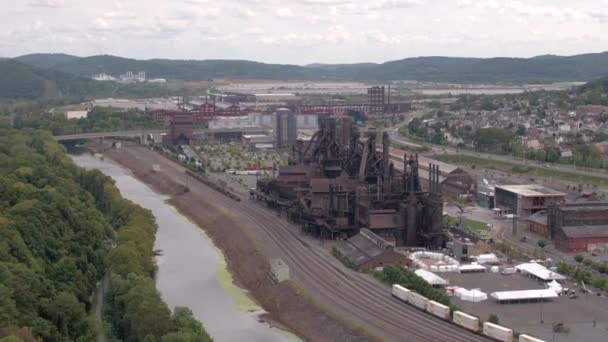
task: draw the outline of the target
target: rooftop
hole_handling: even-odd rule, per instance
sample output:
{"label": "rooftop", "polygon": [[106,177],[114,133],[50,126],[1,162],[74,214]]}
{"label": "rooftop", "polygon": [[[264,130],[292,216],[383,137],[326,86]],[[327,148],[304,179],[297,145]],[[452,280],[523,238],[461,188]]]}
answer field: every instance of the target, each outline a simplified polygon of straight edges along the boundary
{"label": "rooftop", "polygon": [[544,266],[537,263],[531,263],[526,263],[515,266],[516,269],[523,273],[530,274],[540,279],[545,281],[554,280],[563,280],[567,278],[558,273],[552,271],[548,269]]}
{"label": "rooftop", "polygon": [[422,278],[424,280],[431,285],[434,286],[436,285],[441,286],[447,285],[449,283],[448,281],[429,271],[422,269],[417,269],[416,271],[415,269],[415,274]]}
{"label": "rooftop", "polygon": [[527,220],[538,224],[544,225],[546,226],[548,222],[548,218],[547,213],[545,210],[542,210],[530,216],[529,216]]}
{"label": "rooftop", "polygon": [[511,291],[507,291],[495,292],[491,293],[491,297],[492,297],[499,301],[516,300],[521,300],[544,299],[557,298],[558,296],[556,292],[552,289],[536,289],[534,290]]}
{"label": "rooftop", "polygon": [[500,189],[520,195],[530,197],[545,197],[549,196],[556,197],[565,197],[565,193],[534,184],[527,185],[498,185],[494,188]]}
{"label": "rooftop", "polygon": [[608,225],[580,225],[576,226],[566,226],[562,227],[564,234],[569,238],[587,238],[596,237],[601,238],[608,237]]}
{"label": "rooftop", "polygon": [[596,202],[585,202],[581,203],[574,203],[567,205],[560,206],[560,210],[565,211],[603,211],[608,210],[608,203]]}
{"label": "rooftop", "polygon": [[358,266],[363,264],[387,251],[392,249],[392,246],[386,241],[372,232],[366,229],[361,229],[359,234],[356,235],[345,241],[339,241],[336,247],[343,255]]}

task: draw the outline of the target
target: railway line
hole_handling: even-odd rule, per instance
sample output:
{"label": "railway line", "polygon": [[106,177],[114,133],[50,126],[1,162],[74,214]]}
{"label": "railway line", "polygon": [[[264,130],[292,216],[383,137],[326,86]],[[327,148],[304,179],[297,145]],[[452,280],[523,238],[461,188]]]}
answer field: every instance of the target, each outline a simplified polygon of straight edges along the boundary
{"label": "railway line", "polygon": [[198,196],[202,196],[215,205],[224,208],[228,212],[238,213],[248,220],[248,224],[252,224],[263,234],[265,239],[275,245],[282,259],[289,265],[296,282],[305,284],[304,289],[314,297],[315,292],[331,300],[330,305],[348,313],[350,319],[390,341],[460,341],[464,342],[491,341],[487,338],[473,333],[429,315],[413,307],[404,304],[391,296],[388,288],[368,276],[345,270],[330,261],[327,255],[307,242],[297,233],[297,229],[257,203],[246,200],[236,202],[185,173],[185,168],[147,149],[134,147],[135,157],[139,154],[144,154],[160,165],[163,172],[174,179],[187,184],[192,192]]}

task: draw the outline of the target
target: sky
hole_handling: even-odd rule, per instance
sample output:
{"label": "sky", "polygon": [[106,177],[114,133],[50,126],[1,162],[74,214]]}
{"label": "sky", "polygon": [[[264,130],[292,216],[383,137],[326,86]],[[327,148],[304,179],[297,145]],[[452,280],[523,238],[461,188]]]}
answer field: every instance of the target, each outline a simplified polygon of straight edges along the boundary
{"label": "sky", "polygon": [[283,64],[381,62],[417,56],[506,57],[528,57],[547,54],[569,55],[608,51],[608,0],[284,0],[0,0],[0,56],[13,57],[29,53],[58,52],[84,56],[107,54],[140,59],[160,58],[181,59],[243,59]]}

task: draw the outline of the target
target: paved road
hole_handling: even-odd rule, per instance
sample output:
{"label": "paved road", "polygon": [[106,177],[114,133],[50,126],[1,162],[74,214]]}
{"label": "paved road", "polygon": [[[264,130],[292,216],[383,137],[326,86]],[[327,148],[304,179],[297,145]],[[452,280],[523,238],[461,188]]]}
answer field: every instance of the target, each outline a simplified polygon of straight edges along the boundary
{"label": "paved road", "polygon": [[[149,129],[147,130],[117,131],[109,132],[98,132],[84,133],[60,135],[55,135],[54,138],[58,141],[104,138],[121,137],[139,137],[148,134],[157,134],[168,133],[168,130],[164,129]],[[254,127],[246,127],[242,128],[227,128],[194,130],[193,135],[200,135],[206,133],[221,133],[240,132],[257,133],[266,131],[266,129]]]}
{"label": "paved road", "polygon": [[[431,148],[434,153],[438,153],[457,154],[471,157],[494,160],[504,162],[526,166],[536,167],[570,173],[582,176],[590,176],[604,179],[608,179],[608,172],[600,170],[584,169],[577,168],[571,165],[557,164],[549,164],[531,160],[525,160],[511,156],[499,155],[479,152],[463,149],[458,149],[450,147],[430,144],[427,143],[421,144],[411,141],[406,137],[400,134],[397,128],[393,128],[387,132],[392,140],[398,143],[415,147],[419,147],[426,146]],[[405,122],[407,123],[417,116],[414,116]]]}
{"label": "paved road", "polygon": [[178,182],[187,183],[192,193],[209,201],[220,210],[230,214],[241,224],[248,228],[271,256],[281,258],[289,265],[291,276],[301,288],[318,302],[332,308],[337,314],[350,320],[389,341],[488,341],[487,338],[477,335],[433,317],[401,302],[391,296],[389,288],[375,280],[368,275],[355,272],[346,268],[334,258],[316,241],[302,235],[299,228],[278,217],[276,213],[265,209],[260,203],[251,201],[244,196],[241,202],[233,201],[185,175],[182,167],[149,150],[142,148],[123,148],[121,153],[128,153],[143,163],[161,163],[161,172]]}

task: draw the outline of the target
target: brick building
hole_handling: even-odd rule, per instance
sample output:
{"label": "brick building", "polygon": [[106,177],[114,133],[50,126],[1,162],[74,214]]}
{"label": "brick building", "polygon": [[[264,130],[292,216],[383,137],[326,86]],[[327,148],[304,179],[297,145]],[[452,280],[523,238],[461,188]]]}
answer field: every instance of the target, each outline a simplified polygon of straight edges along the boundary
{"label": "brick building", "polygon": [[542,236],[549,237],[548,220],[547,211],[543,210],[536,213],[530,216],[526,221],[529,231]]}
{"label": "brick building", "polygon": [[170,129],[169,133],[163,137],[163,143],[171,145],[188,145],[193,138],[193,115],[188,113],[180,113],[172,116],[170,123]]}
{"label": "brick building", "polygon": [[608,251],[608,203],[604,202],[587,202],[585,203],[574,203],[555,205],[550,206],[548,210],[548,229],[551,237],[555,242],[556,247],[561,250],[569,252],[594,251]]}
{"label": "brick building", "polygon": [[383,114],[385,109],[385,86],[375,86],[368,89],[368,95],[369,101],[368,99],[370,110],[370,114],[374,115],[375,114]]}

